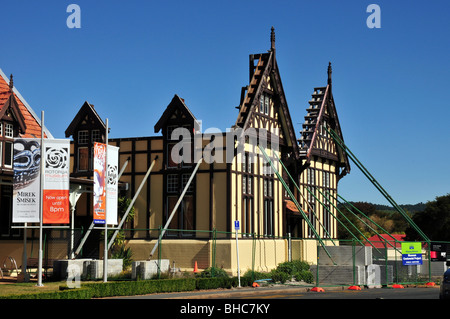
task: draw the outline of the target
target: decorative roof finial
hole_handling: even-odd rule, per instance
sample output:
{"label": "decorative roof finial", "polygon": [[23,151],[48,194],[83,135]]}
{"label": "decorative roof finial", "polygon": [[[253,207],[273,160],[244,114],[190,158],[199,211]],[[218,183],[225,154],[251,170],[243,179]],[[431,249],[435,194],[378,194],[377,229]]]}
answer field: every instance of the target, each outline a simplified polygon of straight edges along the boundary
{"label": "decorative roof finial", "polygon": [[271,50],[275,50],[275,30],[273,26],[272,25],[271,32],[271,38],[270,36],[271,44]]}
{"label": "decorative roof finial", "polygon": [[328,73],[328,84],[331,84],[332,83],[332,79],[331,74],[332,76],[332,71],[331,62],[329,62],[327,73]]}
{"label": "decorative roof finial", "polygon": [[11,73],[10,78],[10,80],[9,85],[10,91],[12,94],[13,90],[13,86],[14,88],[13,81],[13,76]]}

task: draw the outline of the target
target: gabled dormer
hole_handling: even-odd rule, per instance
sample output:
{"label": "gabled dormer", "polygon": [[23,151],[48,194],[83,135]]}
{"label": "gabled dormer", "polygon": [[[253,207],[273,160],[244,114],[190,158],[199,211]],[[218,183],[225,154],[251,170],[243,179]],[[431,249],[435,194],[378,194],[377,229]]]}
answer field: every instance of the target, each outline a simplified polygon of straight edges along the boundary
{"label": "gabled dormer", "polygon": [[349,160],[345,152],[337,145],[328,131],[331,129],[339,136],[341,140],[344,140],[332,92],[332,72],[331,63],[329,63],[327,74],[328,74],[327,85],[322,87],[315,87],[310,101],[308,101],[309,106],[306,110],[308,114],[304,117],[303,130],[300,132],[301,136],[299,140],[300,146],[300,153],[304,168],[308,166],[313,157],[320,158],[334,162],[340,170],[338,174],[339,178],[350,172],[350,167]]}
{"label": "gabled dormer", "polygon": [[21,112],[16,98],[13,92],[13,81],[11,76],[9,84],[9,90],[4,97],[8,96],[5,103],[0,106],[0,165],[3,170],[12,170],[13,160],[13,148],[14,138],[21,136],[26,133],[26,126],[24,118]]}
{"label": "gabled dormer", "polygon": [[92,176],[93,166],[93,148],[95,142],[105,143],[106,137],[106,126],[95,110],[93,105],[87,102],[85,102],[65,132],[66,138],[71,137],[73,138],[73,152],[74,156],[73,159],[74,163],[72,176]]}
{"label": "gabled dormer", "polygon": [[[164,146],[164,167],[168,169],[173,169],[192,165],[193,161],[193,155],[194,145],[193,141],[194,131],[197,131],[199,127],[196,119],[192,113],[186,105],[184,100],[177,95],[175,95],[167,107],[163,114],[154,127],[155,134],[162,131]],[[191,157],[190,161],[181,162],[172,158],[172,149],[181,139],[181,137],[175,139],[172,134],[176,128],[185,128],[191,137],[190,143]],[[184,154],[178,154],[181,156]]]}
{"label": "gabled dormer", "polygon": [[240,105],[238,106],[239,112],[235,125],[236,128],[241,128],[245,130],[249,128],[253,128],[257,130],[264,129],[269,133],[267,137],[270,142],[271,134],[276,134],[279,140],[280,148],[284,154],[290,154],[292,159],[297,159],[299,153],[295,133],[285,95],[276,58],[275,39],[275,32],[272,26],[270,39],[271,43],[271,48],[267,53],[253,54],[249,56],[249,74],[250,81],[248,86],[242,88]]}

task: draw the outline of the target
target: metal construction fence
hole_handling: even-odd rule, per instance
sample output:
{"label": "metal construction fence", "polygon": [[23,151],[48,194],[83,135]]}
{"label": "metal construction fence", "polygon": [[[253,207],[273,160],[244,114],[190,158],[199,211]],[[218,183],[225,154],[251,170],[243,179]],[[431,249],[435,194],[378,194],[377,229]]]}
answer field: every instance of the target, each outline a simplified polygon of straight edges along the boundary
{"label": "metal construction fence", "polygon": [[[302,261],[308,265],[313,278],[312,284],[323,286],[350,285],[377,287],[399,284],[427,283],[441,276],[447,268],[445,260],[434,260],[429,242],[416,242],[420,247],[420,252],[413,262],[405,260],[400,241],[361,242],[354,240],[325,240],[319,241],[313,238],[279,237],[260,236],[256,234],[216,231],[165,229],[165,236],[159,237],[164,229],[125,229],[125,235],[149,233],[151,238],[126,238],[123,243],[128,253],[123,255],[117,254],[117,246],[110,249],[108,258],[129,258],[131,262],[154,261],[156,266],[152,277],[162,277],[165,272],[194,273],[208,271],[210,276],[216,276],[218,271],[222,270],[233,276],[264,274],[270,279],[270,274],[278,265],[290,261]],[[52,270],[52,261],[59,259],[103,258],[102,254],[104,242],[100,230],[92,231],[90,239],[79,255],[73,256],[72,253],[78,246],[85,233],[80,228],[73,232],[69,229],[45,231],[43,262],[45,273]],[[37,267],[31,263],[37,256],[35,236],[27,238],[28,268]],[[153,248],[154,254],[150,255]]]}

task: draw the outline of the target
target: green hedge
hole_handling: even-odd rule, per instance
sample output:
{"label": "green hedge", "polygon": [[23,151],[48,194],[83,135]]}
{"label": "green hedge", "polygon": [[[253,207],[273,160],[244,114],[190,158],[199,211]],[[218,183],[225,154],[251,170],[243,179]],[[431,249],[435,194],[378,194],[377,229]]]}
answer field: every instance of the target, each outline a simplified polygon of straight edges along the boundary
{"label": "green hedge", "polygon": [[125,281],[119,281],[103,283],[90,283],[82,284],[82,288],[88,288],[92,293],[92,297],[95,298],[118,296],[141,295],[146,294],[166,292],[170,292],[191,291],[196,289],[196,279],[162,279],[160,280]]}
{"label": "green hedge", "polygon": [[4,296],[0,296],[0,299],[92,299],[92,292],[88,289],[72,289],[70,290],[66,290],[55,292],[38,293],[32,294],[33,293],[26,294],[12,295]]}
{"label": "green hedge", "polygon": [[[238,278],[185,278],[181,279],[167,279],[153,280],[131,281],[114,281],[106,282],[82,283],[80,288],[74,289],[70,289],[66,286],[61,286],[59,292],[28,294],[1,296],[0,299],[84,299],[99,298],[117,296],[130,296],[157,293],[178,292],[199,290],[236,287],[238,284]],[[251,284],[249,280],[241,277],[241,286],[246,286]]]}

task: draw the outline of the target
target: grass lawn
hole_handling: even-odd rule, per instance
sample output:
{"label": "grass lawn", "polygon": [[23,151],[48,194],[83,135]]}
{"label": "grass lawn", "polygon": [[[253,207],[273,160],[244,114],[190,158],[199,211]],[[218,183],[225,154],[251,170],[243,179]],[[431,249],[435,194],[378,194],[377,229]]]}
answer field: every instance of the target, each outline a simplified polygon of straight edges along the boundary
{"label": "grass lawn", "polygon": [[65,285],[66,281],[60,282],[43,282],[43,287],[38,287],[36,281],[25,283],[0,283],[0,296],[13,295],[33,293],[48,292],[52,292],[59,291],[59,287],[62,285]]}

